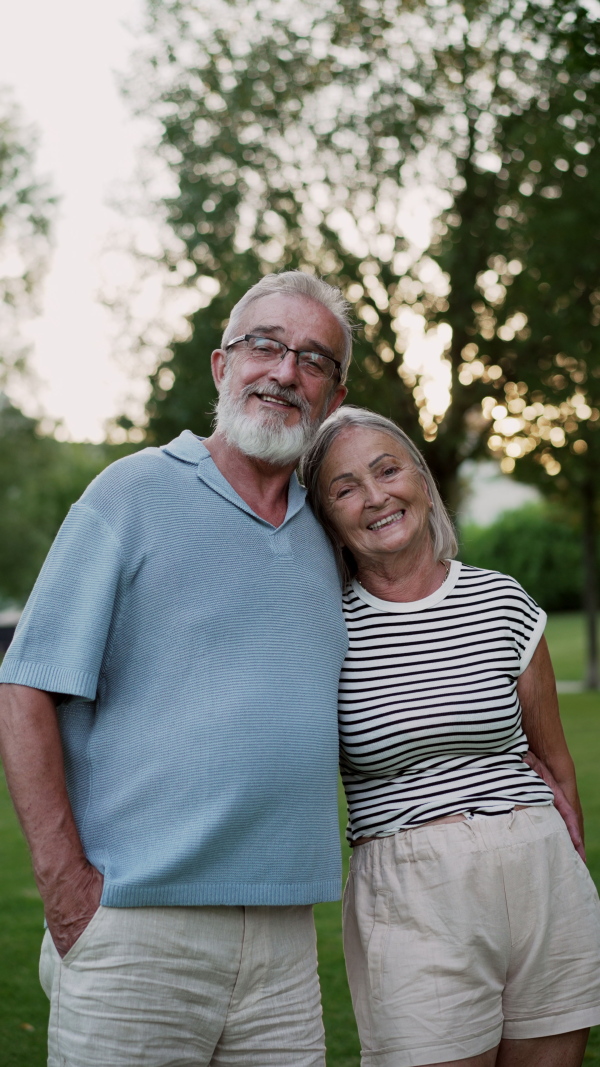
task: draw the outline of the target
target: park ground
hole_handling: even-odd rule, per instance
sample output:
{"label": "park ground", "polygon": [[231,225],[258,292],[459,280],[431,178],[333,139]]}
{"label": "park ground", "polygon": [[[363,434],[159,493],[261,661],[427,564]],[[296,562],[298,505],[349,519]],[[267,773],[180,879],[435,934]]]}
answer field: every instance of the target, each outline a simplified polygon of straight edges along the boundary
{"label": "park ground", "polygon": [[[32,876],[28,857],[2,779],[0,785],[0,1062],[3,1067],[45,1067],[47,1003],[37,980],[37,961],[42,933],[42,907]],[[342,953],[340,904],[319,905],[315,910],[319,942],[320,966],[328,1050],[328,1067],[359,1067],[359,1048],[346,981]],[[582,693],[561,694],[561,709],[567,737],[575,760],[586,821],[586,844],[589,866],[596,883],[600,887],[600,789],[598,785],[598,767],[600,763],[600,694]],[[560,615],[550,618],[548,636],[558,679],[575,682],[583,676],[583,626],[578,615]],[[584,1065],[600,1064],[600,1030],[599,1026],[592,1032]],[[342,830],[345,818],[343,800],[340,796],[340,824]],[[348,862],[348,850],[344,847],[344,864]]]}

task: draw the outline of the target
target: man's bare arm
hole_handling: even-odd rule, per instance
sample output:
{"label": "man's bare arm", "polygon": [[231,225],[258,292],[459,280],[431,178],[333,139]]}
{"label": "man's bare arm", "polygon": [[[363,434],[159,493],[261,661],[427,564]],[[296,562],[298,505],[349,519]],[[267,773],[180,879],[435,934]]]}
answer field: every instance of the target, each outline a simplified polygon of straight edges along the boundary
{"label": "man's bare arm", "polygon": [[561,722],[554,674],[546,640],[542,637],[530,663],[519,679],[517,689],[523,712],[523,725],[533,756],[527,754],[525,759],[555,792],[555,803],[567,826],[576,850],[585,859],[583,840],[583,816],[577,788],[575,769],[568,749]]}
{"label": "man's bare arm", "polygon": [[46,920],[59,955],[64,956],[87,926],[98,907],[102,891],[103,877],[86,859],[75,823],[66,788],[62,748],[54,701],[48,693],[24,686],[0,683],[0,751],[11,796],[31,852],[35,878],[44,904]]}

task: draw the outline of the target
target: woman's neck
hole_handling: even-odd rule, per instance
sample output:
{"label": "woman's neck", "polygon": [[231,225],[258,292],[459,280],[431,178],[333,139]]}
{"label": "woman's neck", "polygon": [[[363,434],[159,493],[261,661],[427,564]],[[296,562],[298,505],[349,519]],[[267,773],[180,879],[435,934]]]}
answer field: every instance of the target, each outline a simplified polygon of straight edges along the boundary
{"label": "woman's neck", "polygon": [[440,588],[449,573],[449,564],[435,560],[432,549],[428,548],[418,559],[409,559],[400,554],[391,558],[357,560],[358,568],[356,577],[360,584],[369,592],[380,599],[393,602],[408,603],[424,599]]}

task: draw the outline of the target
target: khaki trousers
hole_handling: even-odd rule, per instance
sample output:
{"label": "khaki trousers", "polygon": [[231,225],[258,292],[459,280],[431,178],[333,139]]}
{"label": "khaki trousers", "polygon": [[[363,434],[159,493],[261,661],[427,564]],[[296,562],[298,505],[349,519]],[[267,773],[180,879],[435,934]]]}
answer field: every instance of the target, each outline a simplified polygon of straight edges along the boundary
{"label": "khaki trousers", "polygon": [[62,961],[47,931],[42,946],[39,977],[51,1003],[49,1030],[49,1067],[290,1067],[325,1067],[325,1051],[312,908],[304,907],[198,907],[100,908],[83,934]]}

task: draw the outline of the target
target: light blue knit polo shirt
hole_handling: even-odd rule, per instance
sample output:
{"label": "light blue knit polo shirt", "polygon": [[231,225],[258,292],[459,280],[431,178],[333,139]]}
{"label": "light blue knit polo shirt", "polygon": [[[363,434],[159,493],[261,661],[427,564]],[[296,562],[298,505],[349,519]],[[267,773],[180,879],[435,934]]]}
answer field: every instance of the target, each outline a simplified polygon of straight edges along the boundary
{"label": "light blue knit polo shirt", "polygon": [[0,680],[72,695],[58,706],[69,792],[86,855],[106,876],[102,904],[119,907],[150,905],[291,905],[336,899],[341,891],[337,806],[337,682],[347,647],[339,581],[331,549],[294,476],[291,481],[286,519],[278,529],[256,516],[222,476],[200,439],[187,431],[163,449],[150,448],[113,464],[93,482],[65,520],[32,593],[0,673]]}

